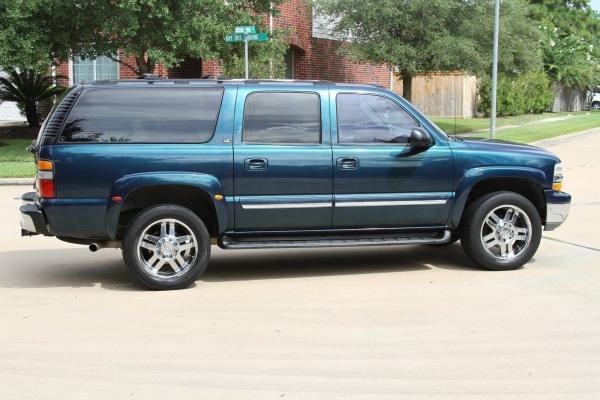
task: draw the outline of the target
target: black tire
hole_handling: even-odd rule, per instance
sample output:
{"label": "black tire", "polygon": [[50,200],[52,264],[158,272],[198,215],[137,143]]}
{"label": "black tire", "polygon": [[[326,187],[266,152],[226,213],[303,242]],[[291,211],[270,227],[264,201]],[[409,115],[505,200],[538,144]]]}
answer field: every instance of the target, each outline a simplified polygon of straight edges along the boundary
{"label": "black tire", "polygon": [[[135,217],[128,226],[123,239],[123,256],[126,266],[135,279],[148,289],[157,290],[168,290],[181,289],[189,286],[206,269],[210,255],[210,239],[208,231],[205,225],[197,215],[187,208],[175,205],[159,205],[144,210]],[[194,251],[195,259],[182,275],[169,277],[158,277],[148,272],[138,254],[138,243],[145,230],[162,219],[173,219],[181,222],[192,231],[197,243]]]}
{"label": "black tire", "polygon": [[[487,194],[475,200],[464,212],[460,228],[461,244],[465,252],[471,260],[485,269],[499,271],[513,270],[521,267],[531,259],[537,250],[541,241],[542,231],[541,219],[538,210],[528,199],[517,193],[506,191],[500,191]],[[515,206],[521,209],[529,218],[531,225],[530,241],[528,246],[510,260],[500,260],[489,254],[482,243],[482,226],[488,213],[503,205]]]}

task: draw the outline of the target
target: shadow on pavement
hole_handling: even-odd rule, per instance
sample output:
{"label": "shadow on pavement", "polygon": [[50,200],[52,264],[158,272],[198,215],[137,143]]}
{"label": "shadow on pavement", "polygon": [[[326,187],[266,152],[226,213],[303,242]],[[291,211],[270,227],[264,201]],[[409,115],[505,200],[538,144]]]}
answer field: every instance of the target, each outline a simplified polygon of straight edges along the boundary
{"label": "shadow on pavement", "polygon": [[[379,273],[388,272],[426,271],[432,267],[448,269],[476,269],[466,257],[458,244],[445,247],[427,246],[311,249],[263,250],[240,250],[224,251],[214,247],[210,263],[206,272],[199,278],[197,283],[292,278]],[[80,249],[26,250],[0,252],[0,287],[11,288],[84,287],[100,286],[112,290],[142,290],[132,280],[123,264],[119,250],[107,249],[94,254],[84,248]]]}

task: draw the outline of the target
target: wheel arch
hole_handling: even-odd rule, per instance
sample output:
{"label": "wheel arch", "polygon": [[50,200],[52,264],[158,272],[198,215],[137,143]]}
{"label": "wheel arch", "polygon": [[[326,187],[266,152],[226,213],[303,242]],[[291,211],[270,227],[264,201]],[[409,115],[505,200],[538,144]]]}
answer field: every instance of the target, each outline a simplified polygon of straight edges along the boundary
{"label": "wheel arch", "polygon": [[545,221],[546,207],[546,202],[544,194],[544,184],[546,177],[543,171],[531,168],[517,167],[507,169],[501,168],[480,169],[472,170],[465,174],[459,184],[450,222],[453,227],[459,227],[465,209],[476,199],[486,194],[496,191],[508,191],[520,194],[532,202],[540,214],[541,221]]}
{"label": "wheel arch", "polygon": [[[171,204],[178,205],[188,208],[198,215],[206,225],[211,236],[216,236],[227,229],[228,221],[227,209],[224,198],[220,200],[215,199],[215,195],[224,196],[219,180],[213,176],[206,174],[176,172],[172,173],[162,173],[148,173],[128,175],[116,181],[111,190],[106,222],[108,236],[112,239],[118,239],[129,222],[143,209],[160,204]],[[120,198],[119,202],[114,200],[115,196]]]}

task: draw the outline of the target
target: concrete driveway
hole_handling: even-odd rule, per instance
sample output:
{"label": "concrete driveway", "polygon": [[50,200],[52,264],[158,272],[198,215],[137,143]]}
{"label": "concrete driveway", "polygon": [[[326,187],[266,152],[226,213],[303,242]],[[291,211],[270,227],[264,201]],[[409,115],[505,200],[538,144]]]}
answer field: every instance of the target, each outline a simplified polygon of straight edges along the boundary
{"label": "concrete driveway", "polygon": [[132,284],[115,249],[91,254],[87,249],[42,237],[18,238],[17,197],[26,187],[0,187],[0,319],[0,398],[5,399],[121,399],[289,399],[476,399],[599,399],[600,393],[600,236],[596,231],[599,225],[600,132],[545,143],[565,160],[567,175],[565,189],[573,193],[575,202],[570,219],[561,230],[547,234],[534,261],[520,271],[490,272],[474,269],[457,244],[446,249],[425,246],[343,249],[256,251],[223,251],[215,248],[208,272],[189,290],[170,292],[147,292]]}

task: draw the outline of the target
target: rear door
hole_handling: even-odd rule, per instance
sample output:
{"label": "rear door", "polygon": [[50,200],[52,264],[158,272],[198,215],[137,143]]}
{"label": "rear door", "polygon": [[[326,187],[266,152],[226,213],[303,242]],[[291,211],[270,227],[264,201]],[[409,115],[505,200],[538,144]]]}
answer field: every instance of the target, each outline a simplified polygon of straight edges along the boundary
{"label": "rear door", "polygon": [[332,155],[330,142],[328,96],[327,87],[316,89],[306,86],[285,90],[275,85],[240,85],[236,107],[234,153],[235,230],[240,232],[247,231],[292,231],[330,228],[332,216]]}

